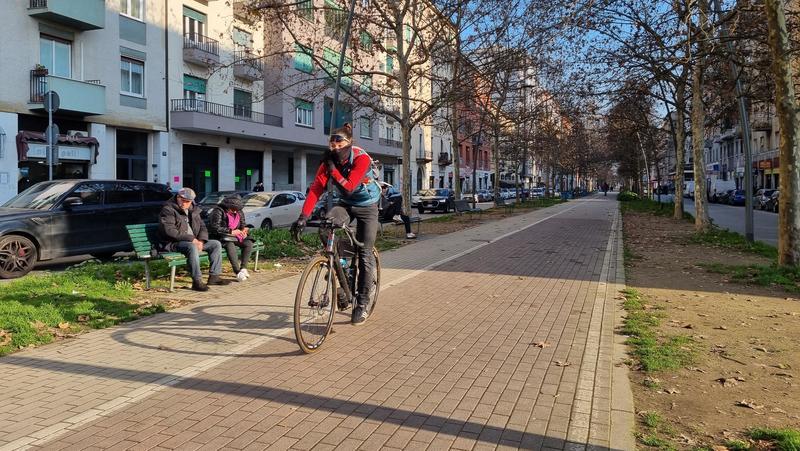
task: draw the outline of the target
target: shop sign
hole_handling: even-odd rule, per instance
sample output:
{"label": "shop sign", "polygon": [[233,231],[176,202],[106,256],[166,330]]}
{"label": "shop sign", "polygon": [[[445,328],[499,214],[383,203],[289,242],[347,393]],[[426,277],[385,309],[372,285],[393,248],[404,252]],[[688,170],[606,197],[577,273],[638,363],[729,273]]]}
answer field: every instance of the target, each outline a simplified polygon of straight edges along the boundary
{"label": "shop sign", "polygon": [[761,169],[771,169],[772,165],[772,161],[770,160],[760,160],[758,163],[758,168]]}
{"label": "shop sign", "polygon": [[[58,159],[70,160],[91,161],[92,148],[84,146],[76,146],[58,145]],[[46,159],[47,153],[47,145],[42,143],[29,143],[27,155],[28,158],[37,158]]]}

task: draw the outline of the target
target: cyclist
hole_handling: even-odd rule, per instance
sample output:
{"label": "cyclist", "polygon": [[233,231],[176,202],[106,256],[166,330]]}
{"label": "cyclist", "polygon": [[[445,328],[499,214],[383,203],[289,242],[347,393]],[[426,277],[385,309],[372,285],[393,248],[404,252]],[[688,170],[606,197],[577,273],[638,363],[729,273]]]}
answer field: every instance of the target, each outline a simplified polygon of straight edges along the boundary
{"label": "cyclist", "polygon": [[373,250],[379,224],[378,219],[378,203],[381,191],[372,168],[372,159],[362,148],[352,145],[352,126],[347,122],[340,128],[333,130],[329,140],[329,149],[325,153],[306,197],[301,214],[291,229],[292,237],[298,239],[317,201],[326,188],[327,182],[331,178],[340,198],[339,203],[326,216],[338,222],[349,222],[356,218],[356,239],[365,245],[358,249],[359,262],[357,288],[358,296],[352,314],[351,323],[355,325],[363,324],[367,318],[367,309],[376,266]]}

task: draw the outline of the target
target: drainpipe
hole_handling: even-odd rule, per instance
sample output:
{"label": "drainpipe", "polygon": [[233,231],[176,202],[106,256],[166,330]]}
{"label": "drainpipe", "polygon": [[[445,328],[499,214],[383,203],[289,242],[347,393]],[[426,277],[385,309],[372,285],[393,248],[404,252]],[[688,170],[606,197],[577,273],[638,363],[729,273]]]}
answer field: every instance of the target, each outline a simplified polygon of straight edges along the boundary
{"label": "drainpipe", "polygon": [[170,109],[169,86],[169,75],[170,77],[169,68],[169,0],[165,0],[164,26],[165,52],[165,105],[165,116],[167,132],[169,134],[170,126]]}

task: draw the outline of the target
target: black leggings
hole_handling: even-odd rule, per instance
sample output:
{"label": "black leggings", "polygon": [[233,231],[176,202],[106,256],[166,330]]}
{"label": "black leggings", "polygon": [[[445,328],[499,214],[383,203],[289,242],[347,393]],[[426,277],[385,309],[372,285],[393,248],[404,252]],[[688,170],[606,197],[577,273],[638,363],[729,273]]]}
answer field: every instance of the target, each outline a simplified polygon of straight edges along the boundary
{"label": "black leggings", "polygon": [[370,298],[369,290],[374,282],[376,267],[376,263],[373,251],[379,226],[378,219],[378,202],[367,206],[352,206],[341,204],[331,209],[327,216],[339,222],[344,219],[349,223],[352,219],[356,219],[356,239],[365,245],[359,249],[359,275],[357,283],[358,298],[357,302],[359,306],[366,307]]}
{"label": "black leggings", "polygon": [[404,225],[405,230],[406,234],[411,233],[411,229],[410,218],[402,212],[402,207],[402,201],[390,203],[387,207],[382,210],[381,215],[382,219],[386,221],[392,220],[395,215],[399,215]]}

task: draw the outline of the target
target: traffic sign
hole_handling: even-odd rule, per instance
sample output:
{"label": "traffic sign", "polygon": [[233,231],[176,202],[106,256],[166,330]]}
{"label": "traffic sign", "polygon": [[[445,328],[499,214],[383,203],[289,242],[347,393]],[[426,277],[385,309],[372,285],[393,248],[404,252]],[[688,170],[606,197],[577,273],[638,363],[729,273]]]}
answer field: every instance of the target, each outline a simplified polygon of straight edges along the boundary
{"label": "traffic sign", "polygon": [[53,91],[49,91],[44,94],[43,106],[44,104],[44,109],[50,113],[54,113],[59,109],[60,103],[60,99],[57,93]]}

